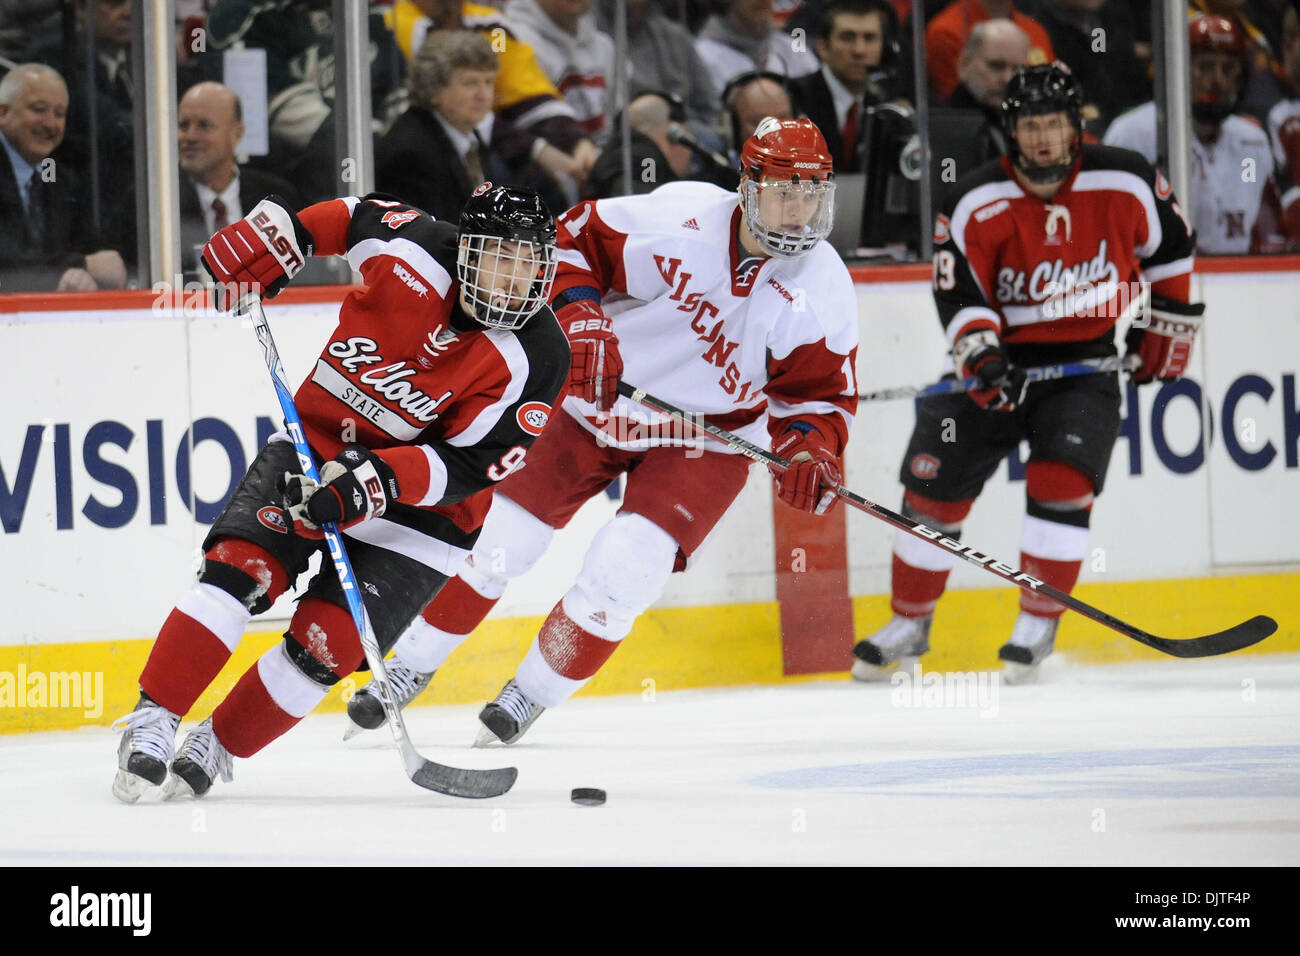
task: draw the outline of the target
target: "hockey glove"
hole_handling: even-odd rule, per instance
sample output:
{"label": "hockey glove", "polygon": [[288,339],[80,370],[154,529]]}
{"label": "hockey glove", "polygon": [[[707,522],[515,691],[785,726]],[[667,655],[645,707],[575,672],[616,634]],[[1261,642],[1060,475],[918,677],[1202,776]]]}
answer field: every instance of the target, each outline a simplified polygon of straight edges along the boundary
{"label": "hockey glove", "polygon": [[793,508],[818,515],[827,514],[839,500],[835,490],[842,484],[842,470],[839,456],[832,450],[816,426],[797,420],[774,443],[772,452],[792,463],[785,471],[768,466],[776,482],[778,497]]}
{"label": "hockey glove", "polygon": [[296,533],[303,537],[320,539],[324,536],[320,526],[333,521],[342,530],[383,514],[400,493],[393,469],[377,455],[360,445],[350,444],[333,460],[325,463],[319,470],[320,484],[301,474],[285,472],[278,484],[284,498],[287,515]]}
{"label": "hockey glove", "polygon": [[1132,378],[1138,385],[1157,379],[1168,381],[1180,378],[1186,371],[1195,338],[1203,320],[1204,304],[1191,304],[1152,295],[1149,313],[1143,315],[1141,324],[1136,323],[1126,336],[1127,354],[1137,354],[1142,362]]}
{"label": "hockey glove", "polygon": [[567,392],[584,400],[594,403],[599,411],[609,411],[618,399],[617,386],[623,371],[623,364],[611,321],[596,302],[588,299],[574,302],[564,306],[557,312],[557,318],[569,338],[572,357]]}
{"label": "hockey glove", "polygon": [[216,282],[217,307],[224,311],[231,308],[242,294],[253,292],[267,299],[273,298],[303,266],[307,257],[313,254],[314,239],[292,210],[279,197],[271,196],[258,203],[245,218],[220,230],[205,244],[200,258],[203,266]]}
{"label": "hockey glove", "polygon": [[987,410],[1012,411],[1023,401],[1028,382],[1024,371],[1013,366],[997,333],[989,329],[982,329],[967,334],[958,339],[952,350],[955,365],[964,378],[977,378],[977,384],[966,392],[976,404]]}

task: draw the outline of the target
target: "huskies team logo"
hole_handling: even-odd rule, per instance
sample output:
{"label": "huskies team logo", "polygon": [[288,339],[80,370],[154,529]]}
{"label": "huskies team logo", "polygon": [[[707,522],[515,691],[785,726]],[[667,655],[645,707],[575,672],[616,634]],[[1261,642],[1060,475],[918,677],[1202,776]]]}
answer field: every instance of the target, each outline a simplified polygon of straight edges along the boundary
{"label": "huskies team logo", "polygon": [[272,506],[267,506],[260,509],[257,513],[257,521],[269,529],[278,533],[287,534],[288,530],[283,511],[279,508]]}
{"label": "huskies team logo", "polygon": [[472,195],[476,197],[484,194],[493,188],[493,183],[485,181],[475,189]]}
{"label": "huskies team logo", "polygon": [[402,225],[415,219],[418,217],[418,213],[414,211],[394,211],[386,213],[380,221],[393,229],[397,229]]}
{"label": "huskies team logo", "polygon": [[517,421],[521,428],[527,433],[534,436],[539,436],[549,420],[550,406],[540,402],[529,402],[520,407],[517,413]]}
{"label": "huskies team logo", "polygon": [[920,480],[931,480],[936,477],[940,466],[940,460],[928,454],[918,454],[912,460],[910,467],[912,474]]}

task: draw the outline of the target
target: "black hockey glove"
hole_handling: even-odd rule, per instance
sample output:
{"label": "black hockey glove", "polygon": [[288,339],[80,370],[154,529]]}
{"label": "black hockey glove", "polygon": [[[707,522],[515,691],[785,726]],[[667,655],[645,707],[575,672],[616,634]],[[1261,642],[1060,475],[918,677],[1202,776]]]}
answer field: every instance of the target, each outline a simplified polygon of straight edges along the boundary
{"label": "black hockey glove", "polygon": [[967,393],[974,402],[986,410],[1011,411],[1023,402],[1028,382],[1024,371],[1013,366],[1000,338],[994,330],[982,329],[963,335],[953,347],[952,354],[959,374],[966,378],[975,377],[978,381]]}
{"label": "black hockey glove", "polygon": [[319,470],[321,480],[319,484],[302,474],[285,472],[278,484],[284,499],[286,512],[295,532],[304,537],[319,539],[324,537],[321,525],[332,521],[342,530],[383,514],[400,493],[394,471],[378,455],[358,444],[350,444],[333,460],[325,463]]}

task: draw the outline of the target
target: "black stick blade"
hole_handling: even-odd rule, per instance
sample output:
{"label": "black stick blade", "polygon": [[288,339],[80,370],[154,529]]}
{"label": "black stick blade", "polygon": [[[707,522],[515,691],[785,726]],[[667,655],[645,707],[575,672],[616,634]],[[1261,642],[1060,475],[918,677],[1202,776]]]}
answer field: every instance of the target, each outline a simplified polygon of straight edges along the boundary
{"label": "black stick blade", "polygon": [[1148,635],[1142,642],[1172,656],[1183,658],[1209,657],[1233,652],[1257,644],[1278,630],[1278,623],[1268,616],[1258,615],[1240,624],[1217,633],[1190,639],[1167,639]]}
{"label": "black stick blade", "polygon": [[483,770],[456,768],[425,760],[411,777],[412,781],[423,788],[450,796],[473,799],[483,799],[499,796],[509,791],[516,781],[518,772],[514,767]]}

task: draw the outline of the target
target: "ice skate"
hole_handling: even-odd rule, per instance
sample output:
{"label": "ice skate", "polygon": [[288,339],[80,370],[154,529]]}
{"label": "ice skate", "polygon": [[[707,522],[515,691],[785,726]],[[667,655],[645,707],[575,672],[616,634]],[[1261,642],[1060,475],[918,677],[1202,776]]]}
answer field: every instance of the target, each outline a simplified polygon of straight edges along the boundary
{"label": "ice skate", "polygon": [[207,793],[218,775],[226,782],[233,780],[233,758],[216,737],[210,716],[192,730],[184,740],[173,762],[164,792],[165,799],[181,796],[201,797]]}
{"label": "ice skate", "polygon": [[854,648],[854,658],[851,674],[854,679],[866,682],[889,680],[893,673],[900,671],[914,671],[921,655],[929,651],[929,634],[932,616],[911,618],[895,615],[889,622],[872,636],[857,643]]}
{"label": "ice skate", "polygon": [[[348,726],[345,731],[343,740],[347,740],[361,732],[380,728],[387,718],[376,685],[373,680],[355,693],[347,705]],[[426,688],[435,672],[420,674],[394,659],[386,663],[387,673],[399,709],[403,709]]]}
{"label": "ice skate", "polygon": [[482,725],[474,744],[476,748],[500,743],[509,745],[519,740],[545,709],[532,702],[511,678],[494,701],[486,704],[478,716]]}
{"label": "ice skate", "polygon": [[136,708],[129,714],[115,720],[111,729],[124,734],[119,746],[119,768],[112,787],[113,794],[123,802],[134,803],[149,789],[163,784],[175,750],[175,736],[181,717],[164,708],[142,693]]}
{"label": "ice skate", "polygon": [[1028,683],[1036,680],[1039,666],[1053,651],[1056,632],[1059,624],[1059,618],[1047,618],[1033,615],[1022,611],[1017,617],[1010,639],[999,649],[998,656],[1004,663],[1003,677],[1009,684]]}

